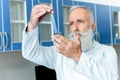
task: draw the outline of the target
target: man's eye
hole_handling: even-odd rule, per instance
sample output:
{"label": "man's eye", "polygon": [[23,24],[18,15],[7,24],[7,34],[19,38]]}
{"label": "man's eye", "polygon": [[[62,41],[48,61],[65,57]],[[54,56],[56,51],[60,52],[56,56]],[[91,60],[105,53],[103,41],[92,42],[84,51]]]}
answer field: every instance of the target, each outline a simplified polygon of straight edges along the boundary
{"label": "man's eye", "polygon": [[69,27],[70,26],[74,23],[69,23]]}
{"label": "man's eye", "polygon": [[84,23],[84,21],[82,20],[76,20],[80,23]]}

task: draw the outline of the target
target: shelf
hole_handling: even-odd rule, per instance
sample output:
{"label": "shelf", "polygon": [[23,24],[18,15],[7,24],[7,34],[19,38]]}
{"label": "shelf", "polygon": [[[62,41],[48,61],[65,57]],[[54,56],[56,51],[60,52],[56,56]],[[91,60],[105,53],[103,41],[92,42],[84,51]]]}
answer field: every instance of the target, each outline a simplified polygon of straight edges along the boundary
{"label": "shelf", "polygon": [[40,22],[40,24],[51,24],[51,22],[49,21],[44,21]]}
{"label": "shelf", "polygon": [[25,23],[25,21],[21,20],[11,20],[11,23]]}

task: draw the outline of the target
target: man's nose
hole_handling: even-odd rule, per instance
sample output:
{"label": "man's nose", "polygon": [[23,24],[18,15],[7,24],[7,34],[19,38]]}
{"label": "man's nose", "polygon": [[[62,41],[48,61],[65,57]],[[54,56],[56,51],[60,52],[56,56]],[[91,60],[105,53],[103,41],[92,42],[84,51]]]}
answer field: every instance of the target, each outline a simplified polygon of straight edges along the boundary
{"label": "man's nose", "polygon": [[74,25],[74,31],[79,31],[79,26],[76,22]]}

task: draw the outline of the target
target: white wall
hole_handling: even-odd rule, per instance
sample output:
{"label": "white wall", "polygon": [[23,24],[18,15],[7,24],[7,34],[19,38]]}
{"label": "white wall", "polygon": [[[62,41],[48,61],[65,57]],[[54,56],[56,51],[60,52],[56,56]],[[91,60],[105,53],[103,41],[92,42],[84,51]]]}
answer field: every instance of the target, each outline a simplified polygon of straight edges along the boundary
{"label": "white wall", "polygon": [[22,56],[20,51],[18,52],[12,52],[4,53],[0,53],[0,80],[35,80],[35,73],[34,66],[37,65],[33,63],[28,61],[29,60],[25,60]]}
{"label": "white wall", "polygon": [[114,6],[119,6],[120,8],[120,0],[71,0],[73,1],[77,1],[88,2],[93,3],[102,4]]}
{"label": "white wall", "polygon": [[115,50],[116,49],[118,61],[118,68],[119,80],[120,80],[120,45],[114,45]]}

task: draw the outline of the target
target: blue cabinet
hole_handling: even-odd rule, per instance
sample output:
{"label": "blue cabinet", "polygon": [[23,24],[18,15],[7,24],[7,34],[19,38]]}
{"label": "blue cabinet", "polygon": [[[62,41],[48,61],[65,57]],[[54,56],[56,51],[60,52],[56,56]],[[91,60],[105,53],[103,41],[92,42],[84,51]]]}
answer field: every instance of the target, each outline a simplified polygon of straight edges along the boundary
{"label": "blue cabinet", "polygon": [[2,49],[2,11],[1,4],[1,0],[0,1],[0,52]]}
{"label": "blue cabinet", "polygon": [[[25,11],[26,11],[25,6],[25,1],[23,0],[20,1],[16,0],[0,0],[0,52],[16,51],[21,50],[22,34],[23,28],[24,28],[26,24],[26,20]],[[23,14],[24,12],[24,16]]]}
{"label": "blue cabinet", "polygon": [[[88,3],[79,1],[63,0],[0,0],[0,52],[12,51],[21,50],[22,43],[22,32],[25,26],[26,26],[30,19],[31,10],[33,6],[40,3],[40,4],[45,3],[53,6],[54,12],[53,17],[54,15],[56,26],[57,32],[59,32],[63,35],[67,37],[68,37],[69,32],[68,21],[68,16],[70,8],[74,5],[86,6],[90,8],[92,10],[95,17],[96,22],[97,20],[97,25],[96,32],[98,32],[100,36],[99,38],[99,42],[105,44],[119,44],[120,42],[120,31],[119,32],[119,38],[118,35],[118,30],[115,26],[118,25],[114,22],[116,21],[114,17],[115,17],[115,14],[119,14],[119,18],[120,16],[120,8],[118,7],[96,4],[92,3]],[[55,27],[52,24],[52,20],[51,15],[49,15],[45,17],[45,18],[38,26],[38,38],[40,42],[41,45],[45,46],[49,46],[53,45],[52,39],[51,36],[54,35],[54,31]],[[118,12],[119,13],[114,13],[114,12]],[[120,27],[119,29],[120,30]]]}
{"label": "blue cabinet", "polygon": [[1,8],[0,11],[0,32],[1,40],[0,38],[1,44],[0,42],[1,46],[0,52],[9,51],[11,50],[11,41],[10,28],[10,22],[9,9],[9,1],[7,0],[1,0],[0,3],[1,6],[0,7]]}
{"label": "blue cabinet", "polygon": [[112,19],[112,31],[113,35],[112,36],[114,44],[120,44],[120,7],[112,7],[111,11],[112,10],[111,14],[113,15],[111,15]]}
{"label": "blue cabinet", "polygon": [[[32,6],[38,3],[43,3],[52,4],[54,9],[54,15],[57,26],[58,32],[61,32],[62,34],[63,35],[67,37],[68,37],[69,31],[68,22],[67,18],[68,20],[68,14],[70,13],[68,13],[70,9],[73,5],[85,6],[90,8],[92,10],[95,17],[95,19],[97,23],[97,25],[96,32],[99,33],[99,42],[105,44],[109,44],[113,43],[113,39],[112,37],[113,33],[110,31],[112,31],[111,14],[111,6],[96,4],[92,3],[88,3],[79,1],[63,0],[64,1],[56,0],[33,0],[35,1],[31,0],[32,1],[28,0],[27,1],[27,10],[28,8],[27,12],[28,16],[27,15],[28,19],[26,20],[29,20],[30,12],[32,8]],[[51,24],[51,20],[47,21],[49,22],[44,22],[39,25],[39,33],[38,33],[39,35],[40,43],[45,46],[48,46],[53,45],[52,42],[52,40],[50,39],[46,40],[41,38],[41,36],[44,36],[45,32],[44,34],[40,32],[44,31],[40,29],[43,29],[42,26],[52,26],[47,24],[50,22]],[[48,33],[51,35],[55,34],[52,32],[50,33],[52,34]],[[52,29],[51,27],[51,32],[52,30]],[[49,27],[48,29],[50,30]]]}
{"label": "blue cabinet", "polygon": [[10,1],[8,0],[3,0],[3,14],[4,18],[3,23],[4,21],[3,25],[4,23],[4,32],[3,30],[4,38],[3,36],[4,42],[3,40],[4,45],[3,43],[5,51],[11,50],[11,36],[10,23],[10,12],[9,7]]}
{"label": "blue cabinet", "polygon": [[110,31],[111,31],[110,28],[110,10],[109,12],[110,8],[109,6],[102,5],[98,5],[97,3],[96,8],[97,22],[97,31],[99,32],[100,36],[100,43],[106,44],[110,44],[111,42],[111,35],[112,35]]}
{"label": "blue cabinet", "polygon": [[26,19],[27,21],[26,16],[26,0],[10,0],[10,6],[9,4],[10,8],[9,7],[10,11],[10,15],[9,13],[10,19],[10,24],[11,38],[11,50],[21,50],[21,47],[22,43],[21,45],[22,39],[22,32],[24,28],[27,24],[27,23]]}

